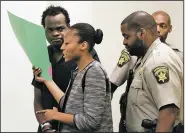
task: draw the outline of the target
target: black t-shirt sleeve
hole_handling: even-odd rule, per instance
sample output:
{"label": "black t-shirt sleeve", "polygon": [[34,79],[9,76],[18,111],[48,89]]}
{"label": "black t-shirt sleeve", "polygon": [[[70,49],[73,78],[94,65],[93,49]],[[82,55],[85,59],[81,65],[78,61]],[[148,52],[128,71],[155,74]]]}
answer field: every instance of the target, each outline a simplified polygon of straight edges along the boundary
{"label": "black t-shirt sleeve", "polygon": [[43,83],[41,83],[35,80],[35,79],[34,77],[31,84],[36,88],[41,89],[43,85]]}
{"label": "black t-shirt sleeve", "polygon": [[95,49],[93,48],[92,52],[91,53],[94,59],[98,61],[99,63],[100,61],[100,60],[97,53]]}

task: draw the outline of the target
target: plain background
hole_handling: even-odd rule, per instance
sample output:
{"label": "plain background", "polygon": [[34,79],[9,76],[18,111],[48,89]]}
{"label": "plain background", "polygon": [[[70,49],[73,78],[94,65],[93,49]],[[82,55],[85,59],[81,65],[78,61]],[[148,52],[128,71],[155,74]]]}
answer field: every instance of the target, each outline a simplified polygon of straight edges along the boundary
{"label": "plain background", "polygon": [[[10,25],[7,13],[7,10],[20,17],[37,24],[40,24],[42,12],[51,4],[62,6],[68,10],[71,20],[71,24],[79,22],[86,22],[93,25],[96,29],[99,28],[103,30],[104,34],[104,38],[101,44],[95,46],[101,61],[109,76],[117,62],[121,51],[123,48],[122,41],[123,39],[120,30],[120,24],[123,19],[134,11],[141,10],[145,11],[151,14],[158,10],[162,10],[168,13],[171,17],[173,28],[172,32],[168,36],[167,42],[177,47],[182,51],[183,49],[183,2],[181,1],[144,1],[114,1],[75,1],[55,1],[57,2],[49,1],[19,1],[13,2],[1,2],[1,73],[1,118],[1,132],[32,132],[37,131],[38,124],[34,115],[33,102],[33,88],[31,83],[33,76],[31,68],[32,66],[24,52],[15,37]],[[118,131],[119,119],[120,119],[119,106],[119,98],[125,89],[125,85],[122,85],[115,93],[112,102],[112,111],[113,115],[114,131]]]}

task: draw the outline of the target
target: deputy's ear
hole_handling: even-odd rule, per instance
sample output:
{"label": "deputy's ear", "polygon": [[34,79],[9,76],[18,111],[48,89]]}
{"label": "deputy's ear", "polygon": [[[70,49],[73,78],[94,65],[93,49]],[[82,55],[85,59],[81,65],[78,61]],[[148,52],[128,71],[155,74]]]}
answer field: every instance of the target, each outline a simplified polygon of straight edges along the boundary
{"label": "deputy's ear", "polygon": [[170,25],[170,27],[169,34],[172,30],[172,25]]}
{"label": "deputy's ear", "polygon": [[146,30],[143,28],[141,28],[137,33],[138,38],[140,39],[144,39],[144,38],[146,34]]}

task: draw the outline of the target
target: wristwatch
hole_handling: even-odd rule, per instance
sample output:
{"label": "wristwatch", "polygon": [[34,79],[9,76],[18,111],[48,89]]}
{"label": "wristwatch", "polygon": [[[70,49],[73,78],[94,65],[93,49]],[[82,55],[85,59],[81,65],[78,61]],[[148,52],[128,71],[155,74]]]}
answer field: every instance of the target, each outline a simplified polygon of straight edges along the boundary
{"label": "wristwatch", "polygon": [[51,129],[51,124],[49,122],[45,122],[41,124],[40,123],[41,129],[43,132],[47,130]]}

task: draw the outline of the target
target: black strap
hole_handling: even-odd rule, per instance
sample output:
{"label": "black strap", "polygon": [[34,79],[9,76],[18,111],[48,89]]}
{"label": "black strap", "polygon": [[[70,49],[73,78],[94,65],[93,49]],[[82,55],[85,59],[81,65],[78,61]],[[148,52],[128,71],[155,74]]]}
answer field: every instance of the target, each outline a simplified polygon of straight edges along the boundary
{"label": "black strap", "polygon": [[126,87],[125,93],[127,93],[128,94],[130,87],[131,84],[133,79],[133,69],[130,69],[129,72],[129,74]]}
{"label": "black strap", "polygon": [[[137,60],[134,66],[134,68],[129,70],[129,76],[128,76],[127,85],[126,85],[126,90],[125,91],[126,94],[128,94],[130,88],[130,86],[132,82],[134,77],[133,77],[134,76],[134,70],[133,69],[136,69],[140,65],[140,63],[138,63],[138,61],[140,59],[138,56]],[[138,63],[138,64],[137,63]]]}
{"label": "black strap", "polygon": [[85,84],[85,80],[87,72],[92,66],[92,65],[89,67],[88,67],[83,76],[82,81],[82,92],[84,93]]}
{"label": "black strap", "polygon": [[[87,72],[92,66],[91,66],[88,68],[87,69],[83,76],[82,81],[82,91],[84,94],[85,82]],[[104,74],[106,83],[106,92],[110,91],[109,90],[109,81],[103,69],[100,67],[102,70]]]}
{"label": "black strap", "polygon": [[[69,95],[71,91],[72,87],[75,77],[73,75],[73,71],[71,71],[71,78],[67,89],[65,93],[63,105],[61,109],[61,113],[62,111],[64,114],[65,110],[67,101],[69,97]],[[64,125],[60,122],[59,121],[58,127],[59,133],[60,131],[60,130],[63,126]]]}

